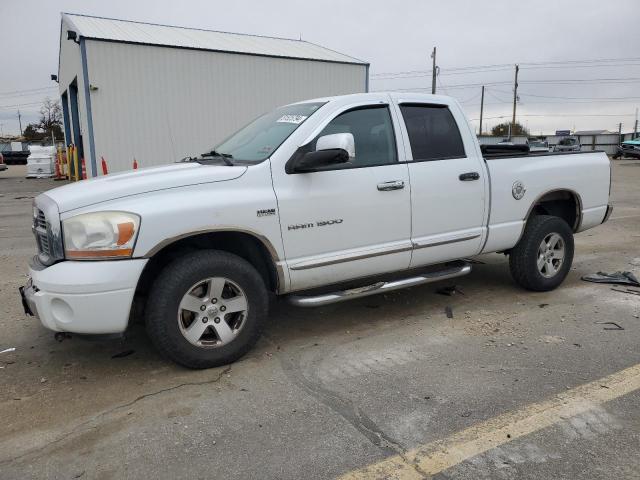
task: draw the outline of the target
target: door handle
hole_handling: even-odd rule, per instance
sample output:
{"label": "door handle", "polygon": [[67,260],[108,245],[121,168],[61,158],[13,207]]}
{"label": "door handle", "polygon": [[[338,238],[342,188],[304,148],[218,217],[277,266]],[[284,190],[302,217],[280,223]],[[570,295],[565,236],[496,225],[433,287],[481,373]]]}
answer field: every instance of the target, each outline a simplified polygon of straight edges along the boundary
{"label": "door handle", "polygon": [[468,173],[463,173],[459,175],[459,180],[462,181],[472,181],[477,180],[481,177],[480,176],[478,172],[466,172]]}
{"label": "door handle", "polygon": [[405,185],[403,180],[396,180],[394,181],[390,181],[379,183],[376,188],[380,191],[387,191],[403,189]]}

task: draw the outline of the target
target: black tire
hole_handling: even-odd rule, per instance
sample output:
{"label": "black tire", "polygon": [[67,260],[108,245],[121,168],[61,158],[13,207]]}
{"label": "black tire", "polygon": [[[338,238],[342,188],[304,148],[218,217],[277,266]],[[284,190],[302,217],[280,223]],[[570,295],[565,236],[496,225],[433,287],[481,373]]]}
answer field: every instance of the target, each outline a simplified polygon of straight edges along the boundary
{"label": "black tire", "polygon": [[[510,273],[515,282],[523,288],[534,291],[550,291],[559,286],[565,279],[571,267],[574,253],[574,243],[572,230],[564,220],[558,217],[546,215],[538,215],[529,219],[522,237],[518,243],[510,252],[509,257]],[[538,250],[543,240],[552,233],[557,233],[564,243],[564,259],[558,271],[550,277],[545,277],[538,267]]]}
{"label": "black tire", "polygon": [[[263,279],[252,265],[242,258],[228,252],[212,250],[202,250],[187,254],[175,260],[163,269],[151,288],[147,301],[145,318],[147,332],[153,344],[163,356],[185,367],[196,369],[216,367],[234,362],[250,350],[259,338],[268,315],[268,294]],[[181,332],[178,322],[180,301],[193,285],[210,277],[223,277],[237,284],[244,293],[248,309],[241,328],[233,340],[223,346],[207,347],[197,346],[189,342]]]}

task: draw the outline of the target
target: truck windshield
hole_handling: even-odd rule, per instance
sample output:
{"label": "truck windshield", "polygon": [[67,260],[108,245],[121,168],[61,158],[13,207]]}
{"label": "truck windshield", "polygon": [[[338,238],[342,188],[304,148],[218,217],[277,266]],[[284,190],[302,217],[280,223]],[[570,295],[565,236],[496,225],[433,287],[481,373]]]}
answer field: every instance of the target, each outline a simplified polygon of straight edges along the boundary
{"label": "truck windshield", "polygon": [[263,115],[241,129],[213,148],[211,153],[203,156],[216,156],[225,157],[235,162],[243,162],[258,163],[269,157],[304,121],[321,107],[326,102],[311,102],[285,106]]}

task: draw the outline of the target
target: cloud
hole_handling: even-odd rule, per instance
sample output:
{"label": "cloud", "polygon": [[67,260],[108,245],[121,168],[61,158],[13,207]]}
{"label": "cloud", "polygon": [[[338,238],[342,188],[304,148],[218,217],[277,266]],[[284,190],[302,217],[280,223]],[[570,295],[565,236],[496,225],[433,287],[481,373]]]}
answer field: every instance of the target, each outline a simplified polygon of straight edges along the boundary
{"label": "cloud", "polygon": [[[3,67],[0,71],[0,92],[52,86],[49,75],[57,71],[60,11],[64,11],[184,26],[305,39],[371,62],[371,73],[430,70],[430,50],[436,44],[441,72],[438,89],[466,101],[463,105],[470,118],[479,118],[479,87],[447,88],[452,85],[513,81],[513,69],[449,75],[451,69],[464,66],[639,57],[637,22],[640,6],[637,0],[620,0],[614,3],[590,0],[545,0],[522,2],[499,0],[480,2],[473,0],[449,0],[445,2],[409,0],[384,1],[378,0],[301,2],[292,0],[214,2],[203,0],[184,2],[149,0],[128,1],[66,0],[47,2],[28,0],[1,0],[0,15],[4,20],[2,34],[3,43],[17,46],[3,51]],[[640,81],[624,83],[545,84],[527,82],[558,79],[640,78],[640,60],[616,67],[579,68],[569,64],[558,64],[557,68],[521,69],[519,119],[535,132],[574,127],[580,129],[602,128],[617,129],[618,122],[623,122],[625,131],[632,129],[633,115],[640,101],[626,97],[640,96]],[[486,117],[509,116],[511,111],[511,83],[489,86],[485,111]],[[400,80],[371,81],[372,89],[424,88],[430,86],[429,76]],[[40,101],[42,94],[18,97],[0,96],[0,106]],[[620,101],[598,102],[595,97],[626,98]],[[18,128],[8,115],[4,131]],[[545,97],[584,97],[581,101]]]}

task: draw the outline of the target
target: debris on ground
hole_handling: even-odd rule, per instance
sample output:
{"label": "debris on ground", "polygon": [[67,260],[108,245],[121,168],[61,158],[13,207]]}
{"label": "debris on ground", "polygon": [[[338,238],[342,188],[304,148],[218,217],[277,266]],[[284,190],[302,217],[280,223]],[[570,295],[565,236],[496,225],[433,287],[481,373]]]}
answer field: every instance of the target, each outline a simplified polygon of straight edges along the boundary
{"label": "debris on ground", "polygon": [[623,293],[638,295],[640,295],[640,291],[637,290],[627,289],[622,290],[624,289],[611,288],[612,291],[615,291]]}
{"label": "debris on ground", "polygon": [[632,272],[624,271],[618,271],[614,273],[598,272],[595,274],[584,275],[581,280],[597,283],[620,284],[640,287],[640,282]]}
{"label": "debris on ground", "polygon": [[540,309],[541,308],[544,308],[548,306],[550,304],[546,303],[542,303],[538,305]]}
{"label": "debris on ground", "polygon": [[465,293],[461,290],[455,285],[452,286],[448,286],[440,288],[436,290],[436,293],[439,294],[447,296],[452,296],[456,293],[458,293],[462,295]]}
{"label": "debris on ground", "polygon": [[133,350],[125,350],[125,351],[112,355],[111,359],[122,358],[128,356],[136,352]]}
{"label": "debris on ground", "polygon": [[3,353],[7,353],[15,351],[17,349],[14,347],[10,347],[12,348],[7,348],[1,351],[0,350],[0,354]]}
{"label": "debris on ground", "polygon": [[447,318],[452,319],[453,317],[453,312],[451,307],[450,306],[446,306],[445,309],[445,313],[447,317]]}
{"label": "debris on ground", "polygon": [[539,337],[539,340],[545,343],[550,344],[556,344],[563,343],[565,342],[565,338],[561,336],[553,335],[543,335]]}
{"label": "debris on ground", "polygon": [[640,257],[635,257],[637,258],[633,258],[629,263],[632,265],[636,266],[640,266]]}
{"label": "debris on ground", "polygon": [[624,328],[617,323],[616,322],[608,321],[596,321],[595,324],[608,325],[612,325],[609,327],[603,327],[604,330],[624,330]]}

